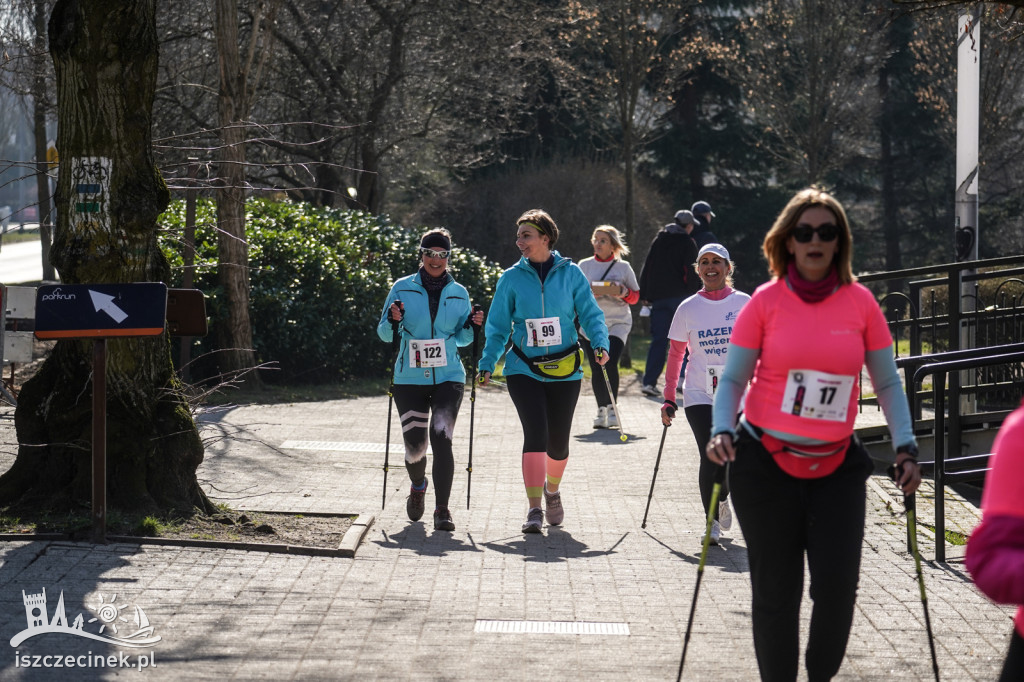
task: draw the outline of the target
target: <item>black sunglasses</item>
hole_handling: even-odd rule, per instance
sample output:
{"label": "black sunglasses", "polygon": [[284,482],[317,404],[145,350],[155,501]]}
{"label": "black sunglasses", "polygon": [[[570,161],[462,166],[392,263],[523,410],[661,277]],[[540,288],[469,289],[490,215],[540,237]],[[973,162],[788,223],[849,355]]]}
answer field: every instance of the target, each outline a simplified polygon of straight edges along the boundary
{"label": "black sunglasses", "polygon": [[814,233],[818,233],[819,239],[823,242],[831,242],[837,239],[839,232],[839,228],[834,224],[829,223],[814,227],[804,224],[798,225],[792,229],[791,234],[796,241],[800,243],[808,243],[812,240]]}

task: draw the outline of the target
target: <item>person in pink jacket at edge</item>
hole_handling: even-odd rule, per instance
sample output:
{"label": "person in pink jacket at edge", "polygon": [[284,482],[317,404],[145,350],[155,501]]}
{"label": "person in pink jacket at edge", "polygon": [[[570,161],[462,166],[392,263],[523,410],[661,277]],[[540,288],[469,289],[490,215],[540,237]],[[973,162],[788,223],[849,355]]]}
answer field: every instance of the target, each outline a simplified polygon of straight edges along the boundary
{"label": "person in pink jacket at edge", "polygon": [[1015,615],[1013,633],[999,682],[1018,682],[1024,679],[1024,403],[1005,420],[994,441],[991,468],[986,478],[982,499],[982,522],[972,533],[967,545],[966,566],[979,590],[995,602],[1020,605]]}
{"label": "person in pink jacket at edge", "polygon": [[[681,372],[684,372],[683,397],[684,413],[697,443],[700,456],[698,483],[704,509],[707,515],[713,491],[716,466],[707,458],[706,447],[711,437],[713,400],[726,360],[732,327],[740,311],[750,299],[749,295],[732,288],[734,265],[726,248],[718,243],[708,243],[700,249],[694,268],[703,283],[702,289],[682,302],[676,310],[668,332],[669,344],[661,417],[663,425],[670,426],[678,408],[675,389]],[[730,530],[732,519],[728,498],[729,490],[726,482],[722,487],[720,499],[710,531],[709,543],[718,546],[722,530]],[[689,348],[690,358],[683,371],[684,357]]]}

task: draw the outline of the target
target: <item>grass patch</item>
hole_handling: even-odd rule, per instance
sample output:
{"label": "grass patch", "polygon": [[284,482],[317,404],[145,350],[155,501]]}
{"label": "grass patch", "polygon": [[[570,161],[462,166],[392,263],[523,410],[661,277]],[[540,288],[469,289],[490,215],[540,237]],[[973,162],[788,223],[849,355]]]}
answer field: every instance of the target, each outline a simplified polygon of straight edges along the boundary
{"label": "grass patch", "polygon": [[[946,543],[955,546],[963,546],[967,544],[968,536],[959,532],[947,529],[944,534]],[[919,525],[930,530],[934,534],[937,532],[935,526],[918,522]]]}
{"label": "grass patch", "polygon": [[40,241],[40,234],[38,229],[25,230],[21,229],[16,229],[3,233],[2,238],[3,243],[12,243]]}

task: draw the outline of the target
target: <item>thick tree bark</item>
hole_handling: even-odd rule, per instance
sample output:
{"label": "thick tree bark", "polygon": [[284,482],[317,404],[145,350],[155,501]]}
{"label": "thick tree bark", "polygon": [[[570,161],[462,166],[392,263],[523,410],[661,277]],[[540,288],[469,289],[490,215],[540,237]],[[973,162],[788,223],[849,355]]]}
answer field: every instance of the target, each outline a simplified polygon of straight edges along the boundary
{"label": "thick tree bark", "polygon": [[[169,267],[156,242],[157,216],[165,209],[170,195],[154,164],[151,145],[151,115],[157,70],[156,0],[58,0],[49,22],[50,51],[56,68],[59,129],[57,144],[61,157],[57,194],[57,227],[52,256],[65,284],[168,281]],[[171,364],[169,338],[108,341],[107,384],[107,443],[109,504],[127,510],[212,509],[194,475],[203,458],[203,446]],[[13,467],[0,478],[0,503],[61,507],[90,501],[92,345],[89,341],[59,341],[39,372],[22,389],[15,417],[20,447]],[[82,211],[84,182],[103,186],[89,200],[98,210]]]}
{"label": "thick tree bark", "polygon": [[46,69],[45,59],[47,26],[45,0],[35,0],[33,7],[34,39],[34,72],[32,88],[33,118],[36,157],[38,209],[41,245],[42,278],[50,282],[56,278],[50,255],[54,217],[51,212],[50,182],[47,173],[48,168],[46,127],[48,108]]}

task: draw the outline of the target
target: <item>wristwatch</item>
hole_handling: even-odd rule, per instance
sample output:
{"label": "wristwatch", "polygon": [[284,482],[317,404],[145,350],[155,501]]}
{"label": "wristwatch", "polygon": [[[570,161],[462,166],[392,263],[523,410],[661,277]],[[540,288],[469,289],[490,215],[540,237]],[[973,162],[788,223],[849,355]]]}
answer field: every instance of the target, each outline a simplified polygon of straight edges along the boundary
{"label": "wristwatch", "polygon": [[918,447],[914,444],[901,445],[897,450],[897,455],[903,453],[908,455],[916,461],[918,457]]}

